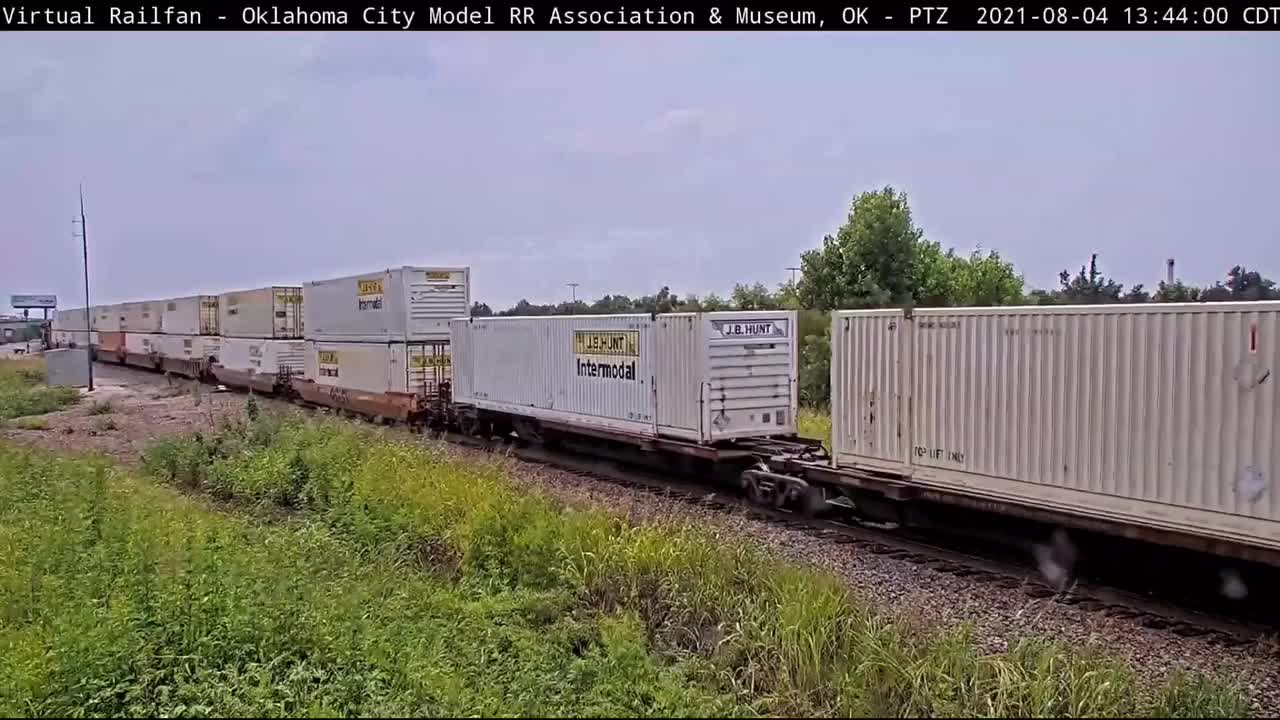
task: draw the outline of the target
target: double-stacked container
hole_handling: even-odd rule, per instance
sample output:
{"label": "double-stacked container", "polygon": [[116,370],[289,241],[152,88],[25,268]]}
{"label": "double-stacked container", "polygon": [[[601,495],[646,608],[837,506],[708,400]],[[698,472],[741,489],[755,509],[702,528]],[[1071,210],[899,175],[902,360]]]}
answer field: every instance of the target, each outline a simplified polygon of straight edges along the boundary
{"label": "double-stacked container", "polygon": [[303,285],[306,347],[306,377],[318,385],[370,393],[433,397],[451,377],[452,362],[449,344],[449,320],[467,315],[471,304],[469,267],[405,267],[308,283]]}

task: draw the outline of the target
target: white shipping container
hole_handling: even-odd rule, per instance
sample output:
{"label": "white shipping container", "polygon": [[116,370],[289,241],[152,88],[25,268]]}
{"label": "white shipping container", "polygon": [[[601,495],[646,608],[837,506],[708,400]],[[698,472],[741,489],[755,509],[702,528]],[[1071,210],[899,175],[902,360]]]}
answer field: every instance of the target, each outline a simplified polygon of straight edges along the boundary
{"label": "white shipping container", "polygon": [[135,333],[159,333],[161,328],[161,310],[163,306],[160,301],[144,301],[123,304],[120,308],[121,319],[120,324],[120,331]]}
{"label": "white shipping container", "polygon": [[87,347],[91,340],[95,345],[97,332],[92,332],[68,330],[54,331],[53,338],[54,344],[59,347],[68,347],[74,344],[77,347]]}
{"label": "white shipping container", "polygon": [[106,306],[97,306],[93,308],[94,316],[93,330],[100,332],[117,332],[121,331],[122,309],[120,305],[110,305]]}
{"label": "white shipping container", "polygon": [[140,333],[129,332],[125,334],[125,351],[130,354],[144,355],[157,354],[161,353],[161,340],[163,336],[158,334]]}
{"label": "white shipping container", "polygon": [[306,339],[313,340],[355,342],[409,342],[447,339],[449,334],[448,320],[468,316],[470,307],[470,274],[468,267],[403,267],[358,275],[304,284]]}
{"label": "white shipping container", "polygon": [[218,296],[219,333],[224,337],[294,339],[303,337],[303,299],[301,287],[292,286],[276,286],[222,294]]}
{"label": "white shipping container", "polygon": [[248,371],[275,375],[287,371],[294,374],[303,374],[306,367],[306,342],[299,340],[275,340],[244,338],[224,338],[218,364],[231,370]]}
{"label": "white shipping container", "polygon": [[205,335],[192,335],[162,334],[152,336],[152,343],[158,347],[158,352],[165,357],[178,360],[199,361],[215,361],[219,360],[222,341],[221,337]]}
{"label": "white shipping container", "polygon": [[421,343],[350,343],[306,341],[306,378],[322,385],[380,393],[401,393],[434,395],[440,382],[450,379],[452,374],[452,360],[448,341]]}
{"label": "white shipping container", "polygon": [[78,330],[83,331],[87,331],[88,314],[85,308],[75,308],[77,309],[55,310],[51,326],[51,330],[72,331]]}
{"label": "white shipping container", "polygon": [[219,335],[218,297],[213,295],[197,295],[164,301],[161,313],[161,332],[166,334],[187,335]]}
{"label": "white shipping container", "polygon": [[987,498],[1280,549],[1280,499],[1274,486],[1280,467],[1278,383],[1267,382],[1280,360],[1280,302],[1232,303],[930,309],[916,311],[911,318],[892,310],[839,312],[833,315],[833,454],[837,466],[898,472],[916,484]]}
{"label": "white shipping container", "polygon": [[797,383],[796,312],[677,313],[662,315],[619,315],[457,319],[450,323],[455,361],[454,400],[484,409],[651,436],[664,436],[707,443],[734,438],[791,435],[796,433]]}

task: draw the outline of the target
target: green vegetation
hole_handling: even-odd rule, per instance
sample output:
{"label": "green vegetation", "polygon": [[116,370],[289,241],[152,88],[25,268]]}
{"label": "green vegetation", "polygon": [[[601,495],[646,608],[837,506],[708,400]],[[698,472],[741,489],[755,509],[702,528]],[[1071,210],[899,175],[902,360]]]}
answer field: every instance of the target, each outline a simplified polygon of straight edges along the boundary
{"label": "green vegetation", "polygon": [[43,360],[35,358],[12,360],[0,360],[0,420],[44,414],[78,402],[80,395],[78,389],[67,387],[49,387],[44,385],[45,373]]}
{"label": "green vegetation", "polygon": [[804,437],[822,440],[825,446],[830,450],[831,442],[832,426],[830,412],[825,408],[805,407],[801,406],[797,420],[800,435]]}
{"label": "green vegetation", "polygon": [[49,428],[47,419],[41,416],[24,416],[9,421],[12,426],[19,429],[30,430],[46,430]]}
{"label": "green vegetation", "polygon": [[113,419],[109,417],[99,418],[94,422],[94,429],[101,432],[111,431],[117,429],[117,426]]}
{"label": "green vegetation", "polygon": [[[343,713],[422,706],[420,682],[399,676],[394,669],[435,662],[430,689],[470,687],[471,712],[630,713],[744,712],[857,715],[1233,715],[1246,710],[1239,694],[1198,679],[1181,678],[1158,688],[1143,686],[1129,670],[1092,650],[1025,641],[1007,653],[983,655],[962,631],[940,635],[870,612],[837,579],[785,565],[751,545],[717,538],[714,530],[673,522],[641,526],[600,511],[567,508],[520,487],[497,468],[451,462],[437,449],[340,424],[260,413],[254,420],[229,424],[212,433],[158,442],[143,458],[148,472],[187,491],[203,492],[265,518],[290,517],[284,527],[305,526],[304,538],[324,538],[324,551],[284,560],[248,553],[286,576],[262,597],[239,590],[237,614],[262,601],[272,604],[264,614],[290,629],[282,640],[250,632],[237,643],[257,657],[287,656],[258,683],[265,697],[292,691],[298,653],[290,643],[356,636],[334,659],[307,660],[309,676],[345,678],[346,696],[324,696],[323,706]],[[440,626],[413,625],[406,618],[422,619],[436,598],[460,595],[484,607],[536,604],[528,652],[557,661],[537,665],[521,695],[495,685],[523,676],[524,666],[500,672],[466,660],[487,655],[473,646],[441,647]],[[409,590],[393,592],[353,570],[346,553],[420,575]],[[451,636],[484,642],[496,632],[491,614],[448,607],[457,621]],[[231,568],[252,588],[257,576],[227,556],[198,568]],[[347,610],[314,617],[312,587]],[[379,695],[379,704],[357,703],[372,681],[406,695]],[[224,660],[200,658],[212,675],[225,676]],[[212,633],[220,611],[207,610],[201,627]],[[588,647],[580,652],[549,649],[565,642]],[[318,706],[310,699],[289,706],[289,713]],[[367,638],[395,637],[394,650]],[[568,670],[598,658],[590,673]],[[524,698],[517,707],[497,698]],[[338,575],[342,583],[311,580]],[[410,580],[396,574],[395,587]]]}

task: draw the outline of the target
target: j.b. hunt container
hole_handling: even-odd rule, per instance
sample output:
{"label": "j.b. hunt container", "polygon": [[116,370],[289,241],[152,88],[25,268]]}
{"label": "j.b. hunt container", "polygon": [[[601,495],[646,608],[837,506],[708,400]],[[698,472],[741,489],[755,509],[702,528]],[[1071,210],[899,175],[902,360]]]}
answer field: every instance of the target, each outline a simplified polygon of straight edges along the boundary
{"label": "j.b. hunt container", "polygon": [[161,312],[162,304],[158,301],[142,301],[125,303],[120,306],[120,331],[132,333],[156,333],[161,331]]}
{"label": "j.b. hunt container", "polygon": [[452,379],[452,362],[448,340],[419,343],[359,343],[306,341],[306,378],[319,385],[367,392],[435,396],[442,382]]}
{"label": "j.b. hunt container", "polygon": [[162,303],[160,331],[166,334],[183,335],[219,335],[219,310],[218,295],[197,295],[167,300]]}
{"label": "j.b. hunt container", "polygon": [[1273,376],[1280,364],[1280,302],[929,309],[907,315],[899,310],[835,312],[832,329],[833,447],[835,463],[844,468],[893,474],[926,488],[1234,543],[1280,550],[1280,385]]}
{"label": "j.b. hunt container", "polygon": [[299,340],[275,340],[244,338],[223,338],[219,360],[220,365],[231,370],[246,371],[271,375],[286,373],[294,375],[302,375],[306,366],[306,342]]}
{"label": "j.b. hunt container", "polygon": [[470,275],[468,267],[406,267],[397,268],[304,284],[306,339],[319,341],[388,343],[446,340],[449,334],[448,320],[468,315],[470,307]]}
{"label": "j.b. hunt container", "polygon": [[168,333],[150,336],[151,347],[158,347],[160,353],[164,358],[196,362],[217,362],[220,356],[222,343],[221,337],[206,335],[181,335]]}
{"label": "j.b. hunt container", "polygon": [[224,337],[279,339],[300,339],[303,335],[304,324],[303,295],[300,286],[273,286],[263,288],[225,293],[218,296],[218,331]]}
{"label": "j.b. hunt container", "polygon": [[655,437],[660,436],[705,443],[736,438],[795,435],[796,431],[797,383],[796,312],[677,313],[661,315],[616,315],[454,319],[450,324],[454,366],[453,396],[458,404],[541,419]]}

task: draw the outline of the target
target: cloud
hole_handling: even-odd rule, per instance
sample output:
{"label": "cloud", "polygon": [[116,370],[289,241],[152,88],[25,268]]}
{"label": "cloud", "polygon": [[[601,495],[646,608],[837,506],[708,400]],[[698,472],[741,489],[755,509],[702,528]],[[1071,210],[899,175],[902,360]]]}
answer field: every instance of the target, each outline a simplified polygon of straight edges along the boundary
{"label": "cloud", "polygon": [[0,140],[47,133],[54,129],[50,126],[56,122],[57,105],[50,91],[53,71],[48,64],[29,63],[25,70],[15,68],[7,73],[9,77],[0,76]]}
{"label": "cloud", "polygon": [[433,79],[436,75],[435,64],[428,53],[427,44],[414,37],[385,34],[336,33],[328,35],[311,50],[298,69],[302,75],[327,83],[346,84],[374,79],[411,80],[423,81]]}

